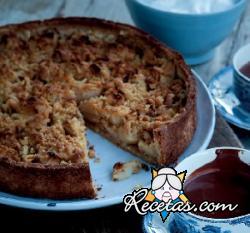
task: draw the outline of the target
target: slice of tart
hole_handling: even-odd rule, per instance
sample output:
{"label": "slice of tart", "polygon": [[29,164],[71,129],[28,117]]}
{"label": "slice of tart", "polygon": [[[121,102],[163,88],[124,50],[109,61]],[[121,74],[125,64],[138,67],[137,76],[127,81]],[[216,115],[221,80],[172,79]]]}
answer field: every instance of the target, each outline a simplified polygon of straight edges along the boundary
{"label": "slice of tart", "polygon": [[191,141],[196,127],[196,91],[193,76],[180,55],[167,48],[145,33],[133,27],[108,21],[85,18],[67,18],[0,27],[0,102],[1,126],[0,143],[1,147],[0,160],[0,188],[22,194],[54,198],[95,197],[95,191],[92,184],[88,165],[84,123],[110,140],[114,143],[153,164],[164,165],[175,162]]}
{"label": "slice of tart", "polygon": [[0,86],[1,91],[0,96],[1,101],[0,124],[0,185],[1,189],[22,195],[29,195],[39,197],[56,198],[91,197],[95,197],[95,189],[92,183],[87,156],[87,145],[85,135],[85,127],[83,119],[77,107],[74,93],[68,88],[58,83],[54,84],[45,84],[40,81],[27,79],[21,79],[14,74],[7,79],[1,79]]}

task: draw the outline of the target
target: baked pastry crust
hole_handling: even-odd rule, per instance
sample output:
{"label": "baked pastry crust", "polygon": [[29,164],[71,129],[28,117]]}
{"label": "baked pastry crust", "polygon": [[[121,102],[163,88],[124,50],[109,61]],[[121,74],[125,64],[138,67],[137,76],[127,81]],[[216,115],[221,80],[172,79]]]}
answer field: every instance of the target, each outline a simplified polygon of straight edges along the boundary
{"label": "baked pastry crust", "polygon": [[[29,58],[35,64],[40,64],[34,69],[39,76],[29,75],[46,84],[56,85],[63,82],[75,95],[75,100],[88,126],[98,132],[126,150],[130,151],[151,163],[162,165],[173,163],[189,144],[192,139],[196,126],[196,96],[195,83],[191,72],[179,54],[167,48],[147,34],[131,26],[92,18],[67,18],[33,22],[16,25],[5,26],[0,28],[0,48],[2,43],[6,44],[6,37],[14,37],[11,47],[17,46],[17,54],[12,54],[16,62],[21,64],[23,57],[18,57],[18,48],[28,46],[15,40],[16,34],[21,38],[29,38],[29,46],[32,46],[32,39],[41,47],[39,52],[35,51]],[[64,41],[60,42],[62,46],[51,51],[52,42],[55,38],[54,33],[67,35],[71,31],[71,42],[80,49],[82,43],[88,44],[94,41],[98,47],[98,40],[107,42],[112,47],[119,40],[126,41],[122,50],[132,43],[137,45],[137,58],[142,53],[149,54],[148,62],[152,55],[159,54],[159,60],[166,60],[166,67],[169,63],[173,69],[170,74],[171,78],[177,78],[182,83],[177,87],[185,87],[185,96],[179,102],[183,102],[176,107],[172,117],[168,116],[157,121],[155,116],[146,120],[145,128],[138,130],[136,142],[124,144],[104,128],[106,123],[94,123],[91,119],[105,113],[105,108],[97,108],[97,114],[88,115],[90,109],[94,109],[103,99],[107,100],[109,92],[103,92],[105,83],[112,82],[113,76],[106,73],[105,79],[93,78],[93,73],[105,72],[97,64],[88,65],[86,70],[82,68],[87,64],[81,60],[89,62],[93,57],[90,48],[90,53],[81,58],[81,53],[72,54]],[[90,172],[85,152],[84,159],[80,162],[67,162],[63,164],[33,163],[25,161],[16,161],[5,155],[4,150],[0,160],[0,189],[24,195],[40,197],[57,198],[95,197],[95,191],[91,179]],[[73,63],[79,63],[84,72],[91,71],[91,79],[80,77],[81,70],[77,74],[77,78],[72,78],[72,73],[62,73],[60,64],[67,67]],[[150,129],[148,141],[153,144],[153,150],[144,149],[144,141],[138,142],[140,133]],[[87,36],[74,38],[74,32],[81,33],[81,28]],[[120,108],[122,104],[117,107],[116,102],[111,110],[119,110],[118,112],[123,114]],[[136,131],[142,121],[132,117],[132,121],[136,121]],[[50,52],[55,62],[51,63],[46,57]],[[95,97],[99,101],[97,105],[91,102]],[[119,48],[115,47],[114,55],[119,54]],[[116,92],[114,100],[119,101],[120,97]],[[140,109],[136,111],[141,118]],[[33,34],[38,34],[38,37],[33,38]],[[125,63],[125,74],[128,67]],[[5,57],[0,57],[0,63]],[[124,71],[118,71],[118,76]],[[100,60],[105,60],[104,55]],[[50,38],[47,44],[46,38]],[[109,60],[105,64],[111,63]],[[137,79],[141,81],[141,76]],[[71,66],[68,67],[71,72]],[[74,71],[80,68],[78,66]],[[121,130],[126,130],[126,127]]]}
{"label": "baked pastry crust", "polygon": [[85,197],[92,198],[96,196],[92,183],[89,166],[87,163],[66,165],[59,165],[29,164],[21,162],[16,162],[1,156],[0,161],[0,189],[2,190],[20,195],[56,199],[64,199]]}

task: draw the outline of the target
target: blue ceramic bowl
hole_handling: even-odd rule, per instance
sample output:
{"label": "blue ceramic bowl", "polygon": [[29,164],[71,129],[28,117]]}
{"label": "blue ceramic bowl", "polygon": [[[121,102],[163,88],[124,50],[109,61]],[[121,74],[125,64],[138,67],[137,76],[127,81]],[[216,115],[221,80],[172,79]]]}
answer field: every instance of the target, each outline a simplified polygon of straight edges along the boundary
{"label": "blue ceramic bowl", "polygon": [[237,21],[240,17],[245,7],[247,0],[235,0],[234,6],[222,12],[201,14],[191,14],[173,13],[159,10],[143,4],[135,0],[125,0],[132,18],[137,26],[147,32],[153,35],[170,47],[171,47],[183,54],[186,61],[190,65],[203,63],[203,62],[207,61],[213,57],[215,47],[217,46],[229,35]]}

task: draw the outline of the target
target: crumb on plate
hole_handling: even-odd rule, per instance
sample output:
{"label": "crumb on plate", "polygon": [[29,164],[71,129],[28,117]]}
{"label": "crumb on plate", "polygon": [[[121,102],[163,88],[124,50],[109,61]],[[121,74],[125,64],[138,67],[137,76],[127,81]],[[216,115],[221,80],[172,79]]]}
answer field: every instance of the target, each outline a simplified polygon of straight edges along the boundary
{"label": "crumb on plate", "polygon": [[140,172],[140,170],[144,169],[144,170],[148,169],[148,166],[144,164],[138,160],[132,160],[132,161],[121,163],[123,162],[119,162],[115,163],[113,167],[112,178],[113,181],[118,181],[123,180],[128,178],[132,175]]}
{"label": "crumb on plate", "polygon": [[89,146],[88,156],[90,159],[94,159],[96,156],[95,150],[93,145]]}

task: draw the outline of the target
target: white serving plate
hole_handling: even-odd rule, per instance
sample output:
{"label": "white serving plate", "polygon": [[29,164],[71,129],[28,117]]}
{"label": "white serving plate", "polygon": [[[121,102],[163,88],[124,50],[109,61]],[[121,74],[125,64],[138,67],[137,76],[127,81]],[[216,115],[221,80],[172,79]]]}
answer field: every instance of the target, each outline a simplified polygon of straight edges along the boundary
{"label": "white serving plate", "polygon": [[[102,188],[98,193],[98,199],[90,199],[56,200],[23,197],[2,192],[0,192],[0,204],[3,204],[17,207],[40,210],[61,211],[85,210],[103,207],[121,203],[125,194],[131,192],[136,186],[140,185],[146,187],[150,185],[151,176],[151,172],[142,171],[138,174],[132,176],[126,180],[117,182],[113,182],[111,178],[112,167],[117,162],[122,162],[131,160],[137,158],[130,153],[124,151],[97,134],[92,131],[88,130],[87,137],[91,144],[95,146],[96,153],[100,160],[97,164],[94,160],[90,160],[90,165],[94,181],[97,186]],[[197,104],[198,122],[196,132],[190,145],[181,156],[180,160],[198,151],[206,149],[213,135],[215,123],[215,112],[211,97],[205,85],[197,74],[195,72],[194,74],[196,78],[198,96],[197,97]]]}

